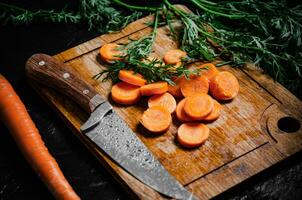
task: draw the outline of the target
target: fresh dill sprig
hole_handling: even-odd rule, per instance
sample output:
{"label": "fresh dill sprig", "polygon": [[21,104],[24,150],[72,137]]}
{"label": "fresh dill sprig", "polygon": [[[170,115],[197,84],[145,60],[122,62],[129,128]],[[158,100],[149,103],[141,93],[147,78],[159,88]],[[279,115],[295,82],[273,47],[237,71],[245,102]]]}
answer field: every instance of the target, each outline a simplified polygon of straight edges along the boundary
{"label": "fresh dill sprig", "polygon": [[1,9],[2,13],[0,16],[0,21],[4,21],[4,23],[13,22],[11,23],[18,24],[27,24],[35,20],[38,20],[48,22],[57,22],[62,23],[60,22],[69,23],[67,22],[73,23],[77,23],[79,22],[81,17],[77,14],[75,13],[69,12],[64,9],[58,12],[57,12],[53,10],[44,10],[32,11],[28,10],[18,7],[0,2],[0,11]]}
{"label": "fresh dill sprig", "polygon": [[[186,52],[191,59],[203,59],[211,61],[216,57],[216,55],[206,36],[202,34],[202,30],[206,31],[207,27],[204,21],[199,20],[200,16],[192,13],[187,13],[171,4],[168,0],[164,0],[165,3],[170,11],[170,15],[172,15],[181,22],[185,26],[181,30],[180,36],[181,44],[180,48]],[[167,23],[172,33],[176,31],[172,28],[171,21],[172,17],[167,18]]]}
{"label": "fresh dill sprig", "polygon": [[122,12],[119,11],[111,5],[113,3],[109,0],[81,0],[80,3],[80,9],[79,13],[83,20],[87,22],[89,26],[89,29],[93,29],[97,30],[102,33],[119,31],[120,29],[124,27],[131,22],[134,21],[139,18],[142,14],[141,12],[134,12],[131,14],[127,16],[123,15]]}
{"label": "fresh dill sprig", "polygon": [[55,22],[64,23],[88,23],[89,29],[93,29],[98,31],[101,33],[105,33],[118,31],[127,25],[131,22],[139,18],[143,14],[140,12],[133,12],[129,15],[126,15],[112,6],[112,0],[80,0],[79,9],[77,12],[69,12],[64,9],[58,12],[53,10],[41,10],[33,11],[15,6],[10,4],[0,3],[0,11],[2,12],[0,15],[0,21],[3,21],[5,23],[11,22],[15,24],[27,24],[33,21]]}
{"label": "fresh dill sprig", "polygon": [[155,41],[156,37],[159,16],[159,12],[156,12],[153,25],[153,30],[151,35],[145,36],[137,40],[132,40],[127,44],[123,45],[120,49],[123,53],[122,60],[115,61],[114,63],[107,66],[107,68],[94,76],[95,79],[99,79],[102,75],[106,75],[105,76],[102,81],[110,80],[110,79],[114,82],[118,82],[118,77],[119,71],[123,69],[130,70],[134,71],[136,73],[140,73],[149,83],[159,81],[165,81],[172,85],[175,83],[171,80],[175,77],[184,76],[188,77],[192,74],[196,74],[199,73],[199,70],[192,71],[187,69],[184,65],[178,67],[174,67],[174,65],[169,65],[158,59],[149,59],[148,57],[152,50],[152,47]]}
{"label": "fresh dill sprig", "polygon": [[118,77],[119,71],[123,69],[127,70],[131,70],[136,73],[140,73],[146,79],[148,83],[159,81],[167,81],[170,85],[174,85],[173,79],[176,77],[184,76],[187,78],[194,74],[196,75],[200,73],[200,69],[192,70],[194,71],[188,69],[183,65],[176,67],[170,64],[166,64],[160,60],[155,58],[151,60],[147,59],[143,60],[139,60],[134,58],[129,59],[131,60],[123,61],[117,61],[110,65],[106,66],[107,68],[94,76],[95,79],[100,79],[104,74],[105,76],[102,81],[112,80],[113,84],[119,81]]}

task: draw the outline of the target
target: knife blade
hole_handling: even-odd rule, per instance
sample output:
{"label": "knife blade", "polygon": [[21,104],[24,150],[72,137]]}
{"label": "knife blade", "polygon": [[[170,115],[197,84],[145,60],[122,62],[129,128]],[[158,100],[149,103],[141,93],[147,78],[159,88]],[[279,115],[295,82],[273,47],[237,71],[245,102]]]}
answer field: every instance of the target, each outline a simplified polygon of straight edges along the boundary
{"label": "knife blade", "polygon": [[26,64],[26,73],[29,78],[47,86],[51,87],[57,91],[68,96],[81,106],[85,111],[90,113],[90,117],[80,128],[83,133],[114,161],[124,169],[143,183],[166,196],[177,199],[195,199],[195,197],[180,184],[162,165],[152,154],[144,144],[135,134],[113,109],[111,105],[96,92],[94,88],[79,77],[76,74],[69,66],[45,54],[35,54],[29,58]]}

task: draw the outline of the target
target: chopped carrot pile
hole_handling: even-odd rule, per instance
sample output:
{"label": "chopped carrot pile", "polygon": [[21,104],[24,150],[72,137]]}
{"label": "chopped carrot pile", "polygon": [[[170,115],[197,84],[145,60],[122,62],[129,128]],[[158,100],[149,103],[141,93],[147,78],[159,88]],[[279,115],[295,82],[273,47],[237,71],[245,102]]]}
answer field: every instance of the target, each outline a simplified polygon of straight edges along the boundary
{"label": "chopped carrot pile", "polygon": [[[177,140],[179,144],[186,148],[192,148],[199,147],[208,139],[210,130],[206,125],[199,122],[211,123],[218,119],[221,114],[222,105],[218,101],[230,100],[236,97],[239,91],[239,83],[236,77],[231,73],[226,71],[220,72],[213,63],[205,63],[195,68],[200,69],[200,75],[192,75],[187,79],[183,76],[173,78],[175,85],[171,85],[164,81],[155,82],[147,84],[143,76],[135,71],[121,69],[119,72],[119,78],[122,82],[113,85],[111,92],[112,99],[117,103],[124,105],[134,105],[140,100],[141,96],[150,96],[148,100],[148,109],[143,112],[140,122],[147,130],[153,133],[162,133],[168,130],[172,122],[172,118],[171,114],[175,112],[178,121],[182,123],[178,129],[177,136]],[[187,56],[186,52],[176,48],[165,53],[163,60],[167,64],[175,65],[170,69],[175,69],[182,64],[182,59]],[[118,49],[118,44],[108,44],[103,46],[100,50],[101,57],[108,62],[120,59],[121,52]],[[145,62],[150,62],[153,58],[145,59]],[[177,104],[175,98],[182,98]],[[209,91],[212,96],[208,95]]]}

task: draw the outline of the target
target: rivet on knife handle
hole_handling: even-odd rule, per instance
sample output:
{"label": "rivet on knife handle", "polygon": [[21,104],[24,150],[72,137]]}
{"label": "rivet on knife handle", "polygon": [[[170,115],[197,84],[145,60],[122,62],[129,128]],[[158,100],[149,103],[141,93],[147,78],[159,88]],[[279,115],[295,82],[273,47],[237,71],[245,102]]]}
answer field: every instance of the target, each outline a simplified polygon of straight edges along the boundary
{"label": "rivet on knife handle", "polygon": [[50,56],[45,54],[35,54],[29,58],[26,64],[26,72],[28,77],[35,80],[39,83],[43,83],[61,93],[73,98],[84,110],[90,113],[94,111],[96,107],[105,101],[98,95],[94,88],[89,85],[79,78],[68,65],[65,64],[56,60]]}

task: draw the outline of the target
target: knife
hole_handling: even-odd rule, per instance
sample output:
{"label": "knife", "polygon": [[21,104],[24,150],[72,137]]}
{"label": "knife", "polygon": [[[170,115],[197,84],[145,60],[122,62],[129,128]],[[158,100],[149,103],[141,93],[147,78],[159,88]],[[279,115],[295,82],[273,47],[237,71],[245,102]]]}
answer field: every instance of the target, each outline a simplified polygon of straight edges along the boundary
{"label": "knife", "polygon": [[29,58],[26,64],[26,73],[29,78],[54,89],[59,92],[68,96],[81,106],[85,111],[90,113],[90,117],[80,128],[82,132],[113,160],[124,169],[143,183],[149,186],[160,193],[169,197],[177,199],[195,199],[195,197],[188,191],[172,176],[168,172],[161,164],[151,153],[143,143],[113,109],[111,105],[98,94],[92,86],[88,84],[73,72],[73,70],[65,64],[46,54],[35,54]]}

